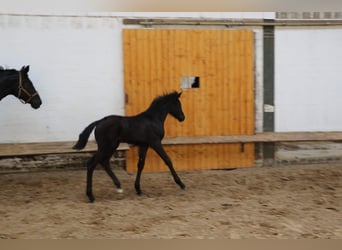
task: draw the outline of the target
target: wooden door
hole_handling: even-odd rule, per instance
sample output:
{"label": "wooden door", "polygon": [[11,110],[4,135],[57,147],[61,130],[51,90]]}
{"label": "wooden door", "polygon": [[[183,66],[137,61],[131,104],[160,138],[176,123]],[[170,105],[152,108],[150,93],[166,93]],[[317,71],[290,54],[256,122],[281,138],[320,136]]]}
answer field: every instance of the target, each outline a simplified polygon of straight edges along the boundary
{"label": "wooden door", "polygon": [[[166,118],[166,137],[187,136],[245,135],[254,133],[254,36],[252,30],[169,30],[125,29],[123,33],[124,65],[124,79],[126,99],[126,115],[133,115],[145,110],[156,96],[175,90],[183,90],[181,100],[186,118],[184,122],[180,123],[171,117]],[[176,145],[164,146],[172,160],[176,169],[188,170],[195,169],[213,169],[236,167],[245,167],[254,165],[254,144],[246,144],[243,153],[239,144],[201,144],[197,145]],[[155,171],[168,170],[164,164],[153,151],[149,149],[145,169],[149,171]],[[136,172],[137,149],[132,147],[126,155],[127,172]],[[187,83],[193,81],[193,86]]]}

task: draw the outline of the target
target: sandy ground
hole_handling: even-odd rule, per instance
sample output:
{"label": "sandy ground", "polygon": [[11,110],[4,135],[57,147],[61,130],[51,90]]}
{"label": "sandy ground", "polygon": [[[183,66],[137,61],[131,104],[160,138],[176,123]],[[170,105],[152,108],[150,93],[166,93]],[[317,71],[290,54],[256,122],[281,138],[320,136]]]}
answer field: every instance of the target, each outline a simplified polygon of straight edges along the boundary
{"label": "sandy ground", "polygon": [[125,191],[121,194],[117,193],[109,177],[100,169],[96,170],[94,176],[94,193],[97,200],[94,204],[88,203],[85,194],[85,170],[57,171],[8,174],[0,174],[1,191],[0,196],[0,238],[34,239],[71,238],[88,238],[92,239],[115,238],[131,239],[136,238],[240,238],[247,239],[263,238],[274,239],[283,238],[287,239],[300,238],[329,238],[342,239],[342,165],[310,165],[278,167],[238,169],[230,171],[219,170],[188,172],[178,172],[187,187],[185,191],[178,188],[171,178],[169,173],[143,173],[142,182],[143,196],[139,197],[135,194],[133,185],[135,176],[126,174],[123,170],[117,168],[116,172]]}

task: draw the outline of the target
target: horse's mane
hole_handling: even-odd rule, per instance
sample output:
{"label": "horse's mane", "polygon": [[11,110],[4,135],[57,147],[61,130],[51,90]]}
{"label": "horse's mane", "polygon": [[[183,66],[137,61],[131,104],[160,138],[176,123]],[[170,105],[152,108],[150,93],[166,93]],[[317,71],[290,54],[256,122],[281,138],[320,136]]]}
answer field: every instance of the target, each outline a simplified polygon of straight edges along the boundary
{"label": "horse's mane", "polygon": [[173,101],[174,100],[178,99],[178,95],[177,91],[172,91],[174,92],[166,93],[164,94],[156,97],[152,102],[149,107],[146,111],[149,113],[151,112],[153,113],[161,108],[165,108],[167,104]]}
{"label": "horse's mane", "polygon": [[2,82],[5,78],[6,79],[11,76],[14,75],[15,71],[16,73],[17,71],[13,69],[4,69],[4,68],[0,66],[0,77]]}
{"label": "horse's mane", "polygon": [[0,66],[0,72],[17,72],[17,70],[13,69],[7,69],[2,66]]}
{"label": "horse's mane", "polygon": [[158,104],[159,105],[163,103],[166,103],[172,100],[178,99],[178,93],[177,91],[173,91],[173,92],[163,94],[163,95],[158,96],[152,101],[151,106],[154,104]]}

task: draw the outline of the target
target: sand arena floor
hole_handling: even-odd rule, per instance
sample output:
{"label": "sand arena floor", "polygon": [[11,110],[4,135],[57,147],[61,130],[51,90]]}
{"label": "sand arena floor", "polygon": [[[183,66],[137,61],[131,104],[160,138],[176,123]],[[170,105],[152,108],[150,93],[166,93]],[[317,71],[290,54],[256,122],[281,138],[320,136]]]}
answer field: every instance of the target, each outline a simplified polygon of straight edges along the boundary
{"label": "sand arena floor", "polygon": [[145,194],[140,197],[135,194],[134,187],[135,175],[129,175],[121,169],[114,169],[124,188],[123,194],[117,193],[110,178],[99,167],[94,174],[94,194],[97,202],[93,204],[88,203],[85,193],[86,170],[72,170],[6,174],[0,174],[1,191],[0,196],[0,238],[35,239],[71,238],[76,239],[128,239],[173,238],[256,239],[296,239],[327,238],[342,239],[342,164],[319,165],[299,165],[293,166],[238,169],[230,171],[215,170],[209,171],[182,172],[178,173],[187,186],[187,190],[181,190],[173,181],[169,172],[157,173],[143,173],[141,186]]}

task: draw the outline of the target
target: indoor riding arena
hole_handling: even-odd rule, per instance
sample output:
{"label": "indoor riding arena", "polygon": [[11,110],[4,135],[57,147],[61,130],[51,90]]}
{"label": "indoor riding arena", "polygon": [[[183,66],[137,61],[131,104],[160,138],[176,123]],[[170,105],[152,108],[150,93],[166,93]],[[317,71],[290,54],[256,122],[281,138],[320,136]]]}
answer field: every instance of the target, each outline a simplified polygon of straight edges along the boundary
{"label": "indoor riding arena", "polygon": [[[0,45],[1,49],[0,68],[0,239],[342,239],[342,125],[341,70],[342,12],[160,12],[48,13],[0,12]],[[83,150],[74,146],[86,127],[90,131],[89,141]],[[177,108],[185,117],[177,118],[176,102],[160,101],[171,93],[177,93]],[[160,125],[143,125],[131,117],[143,117],[155,121],[160,118]],[[120,116],[120,126],[102,124],[108,115]],[[107,165],[104,155],[114,152],[117,141],[118,147]],[[108,134],[101,140],[101,131],[106,129],[118,134]],[[158,135],[159,141],[144,141],[153,136]],[[99,163],[93,173],[90,166]],[[151,110],[163,112],[155,115]]]}

